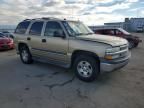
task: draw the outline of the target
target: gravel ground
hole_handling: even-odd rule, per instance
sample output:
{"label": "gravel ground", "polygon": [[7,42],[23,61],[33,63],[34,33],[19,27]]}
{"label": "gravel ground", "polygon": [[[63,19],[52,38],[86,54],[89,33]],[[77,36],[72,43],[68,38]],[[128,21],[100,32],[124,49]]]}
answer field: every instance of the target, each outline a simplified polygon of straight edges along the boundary
{"label": "gravel ground", "polygon": [[[34,64],[28,65],[23,64],[14,50],[0,52],[0,108],[144,108],[144,45],[142,42],[139,47],[132,50],[132,57],[128,65],[122,69],[111,73],[106,73],[102,75],[95,81],[91,83],[86,83],[81,81],[77,79],[71,71],[57,66],[51,65],[45,63],[35,62]],[[138,35],[144,40],[144,34],[136,34]]]}

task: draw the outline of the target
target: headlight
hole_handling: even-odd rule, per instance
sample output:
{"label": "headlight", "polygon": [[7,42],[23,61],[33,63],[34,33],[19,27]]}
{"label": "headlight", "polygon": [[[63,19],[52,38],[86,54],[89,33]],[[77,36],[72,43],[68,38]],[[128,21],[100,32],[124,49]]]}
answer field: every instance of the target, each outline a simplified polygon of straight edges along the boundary
{"label": "headlight", "polygon": [[113,47],[115,48],[110,48],[106,49],[105,59],[111,60],[114,59],[119,58],[121,56],[118,54],[114,54],[115,52],[119,52],[120,51],[120,47]]}
{"label": "headlight", "polygon": [[113,47],[115,48],[110,48],[106,49],[106,55],[108,53],[112,53],[120,51],[120,47]]}

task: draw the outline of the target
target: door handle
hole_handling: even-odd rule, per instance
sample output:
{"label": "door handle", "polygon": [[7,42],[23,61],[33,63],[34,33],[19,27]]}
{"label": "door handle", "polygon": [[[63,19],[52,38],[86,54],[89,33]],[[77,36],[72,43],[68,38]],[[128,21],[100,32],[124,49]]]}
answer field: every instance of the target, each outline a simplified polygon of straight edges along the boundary
{"label": "door handle", "polygon": [[29,37],[27,37],[27,40],[31,40],[31,38]]}
{"label": "door handle", "polygon": [[42,39],[42,42],[45,43],[46,43],[46,39]]}

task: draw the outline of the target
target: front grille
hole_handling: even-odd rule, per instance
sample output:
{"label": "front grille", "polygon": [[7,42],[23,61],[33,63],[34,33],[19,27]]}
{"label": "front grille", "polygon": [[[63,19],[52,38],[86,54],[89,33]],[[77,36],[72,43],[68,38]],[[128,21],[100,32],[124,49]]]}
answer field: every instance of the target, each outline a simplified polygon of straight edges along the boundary
{"label": "front grille", "polygon": [[9,48],[9,46],[7,45],[3,45],[2,48]]}
{"label": "front grille", "polygon": [[121,47],[120,45],[120,50],[126,50],[128,47],[128,45],[122,45]]}
{"label": "front grille", "polygon": [[122,58],[128,56],[128,45],[124,45],[120,46],[120,54],[119,52],[120,58]]}

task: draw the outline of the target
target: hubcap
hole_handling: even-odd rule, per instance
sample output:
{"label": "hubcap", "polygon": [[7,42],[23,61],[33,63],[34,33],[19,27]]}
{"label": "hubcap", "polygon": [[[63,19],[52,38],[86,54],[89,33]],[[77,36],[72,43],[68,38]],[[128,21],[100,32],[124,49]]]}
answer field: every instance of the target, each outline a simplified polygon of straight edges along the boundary
{"label": "hubcap", "polygon": [[90,77],[92,73],[93,69],[90,63],[86,61],[82,61],[78,63],[77,68],[78,73],[83,77]]}
{"label": "hubcap", "polygon": [[134,44],[133,42],[129,42],[129,48],[131,48],[135,45]]}
{"label": "hubcap", "polygon": [[22,58],[25,62],[28,61],[28,52],[26,50],[22,50],[22,54],[21,52],[22,56]]}

